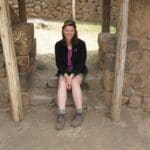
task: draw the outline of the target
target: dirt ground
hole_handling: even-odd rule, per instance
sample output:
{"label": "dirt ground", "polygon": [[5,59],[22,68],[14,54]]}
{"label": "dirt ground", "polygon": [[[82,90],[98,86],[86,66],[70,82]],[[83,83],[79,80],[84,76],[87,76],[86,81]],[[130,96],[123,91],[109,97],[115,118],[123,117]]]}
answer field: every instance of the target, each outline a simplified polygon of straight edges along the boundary
{"label": "dirt ground", "polygon": [[46,105],[40,105],[42,106],[30,107],[26,108],[24,114],[24,120],[20,123],[15,123],[11,121],[10,117],[9,112],[3,111],[0,112],[0,150],[25,150],[29,149],[36,150],[77,150],[75,149],[84,150],[145,150],[150,150],[150,129],[149,131],[150,123],[150,115],[142,110],[140,109],[130,109],[124,106],[122,109],[121,122],[116,123],[107,117],[106,113],[102,109],[94,110],[85,110],[85,118],[82,126],[75,128],[70,127],[73,109],[72,107],[67,107],[67,118],[65,128],[64,130],[60,131],[55,130],[55,120],[56,108],[50,108]]}
{"label": "dirt ground", "polygon": [[[64,130],[58,132],[55,128],[55,118],[57,107],[52,107],[48,104],[44,104],[35,106],[30,105],[24,109],[24,119],[21,123],[16,123],[11,120],[9,108],[0,108],[0,150],[42,150],[101,150],[150,150],[150,112],[140,109],[131,109],[124,105],[122,107],[121,117],[121,121],[117,123],[112,121],[109,117],[109,108],[104,105],[99,97],[91,99],[91,103],[96,106],[95,99],[100,100],[97,107],[92,107],[89,109],[84,109],[85,114],[85,118],[82,126],[73,129],[70,125],[74,108],[67,106],[67,118]],[[44,75],[41,79],[46,78],[49,76],[54,76],[56,70],[54,58],[54,51],[49,47],[54,46],[54,41],[49,44],[51,45],[46,45],[42,40],[42,33],[45,38],[43,41],[46,41],[46,37],[48,31],[42,32],[42,29],[38,33],[36,29],[35,33],[37,38],[38,44],[38,49],[37,64],[38,70],[36,76]],[[99,74],[98,69],[92,69],[98,67],[97,56],[97,51],[88,51],[88,59],[87,63],[91,75]],[[55,39],[57,34],[53,31],[50,35],[54,35]],[[96,45],[93,45],[90,49],[96,49]],[[54,27],[54,24],[51,26]],[[84,31],[82,34],[84,35]]]}

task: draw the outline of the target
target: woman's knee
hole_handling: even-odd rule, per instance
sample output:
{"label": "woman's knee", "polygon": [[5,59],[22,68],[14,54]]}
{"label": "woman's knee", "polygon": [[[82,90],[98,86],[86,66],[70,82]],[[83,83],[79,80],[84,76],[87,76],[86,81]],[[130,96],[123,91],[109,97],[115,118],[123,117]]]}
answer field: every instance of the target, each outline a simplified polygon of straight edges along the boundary
{"label": "woman's knee", "polygon": [[72,86],[80,86],[82,79],[78,74],[77,76],[75,76],[72,80]]}

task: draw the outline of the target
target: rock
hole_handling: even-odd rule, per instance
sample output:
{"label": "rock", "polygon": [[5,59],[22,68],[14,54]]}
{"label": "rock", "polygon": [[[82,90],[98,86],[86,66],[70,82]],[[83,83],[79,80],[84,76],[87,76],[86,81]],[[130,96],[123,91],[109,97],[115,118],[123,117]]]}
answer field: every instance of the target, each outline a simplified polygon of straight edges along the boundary
{"label": "rock", "polygon": [[150,50],[150,38],[149,40],[145,40],[143,44],[142,45],[142,49],[145,50]]}
{"label": "rock", "polygon": [[[0,53],[4,52],[3,51],[1,43],[0,44]],[[0,38],[0,40],[1,40],[1,39]]]}
{"label": "rock", "polygon": [[150,97],[144,97],[143,100],[142,104],[142,108],[146,109],[150,109]]}
{"label": "rock", "polygon": [[125,72],[129,72],[131,70],[133,65],[132,64],[128,59],[128,57],[125,62]]}
{"label": "rock", "polygon": [[35,6],[34,9],[34,10],[36,13],[40,13],[42,10],[43,9],[39,6]]}
{"label": "rock", "polygon": [[27,106],[31,103],[30,102],[29,92],[21,92],[22,98],[22,102],[23,106]]}
{"label": "rock", "polygon": [[140,62],[133,65],[132,70],[131,68],[129,72],[133,74],[149,74],[150,72],[150,67],[147,66],[150,66],[150,58],[149,60],[150,56],[150,51],[145,50],[143,53],[143,57]]}
{"label": "rock", "polygon": [[53,98],[54,97],[50,97],[46,95],[34,95],[30,97],[30,104],[32,105],[36,105],[34,106],[38,105],[47,104],[51,102],[52,102]]}
{"label": "rock", "polygon": [[30,57],[28,56],[18,56],[17,59],[18,68],[20,73],[24,73],[28,71],[30,67],[31,62],[30,61]]}
{"label": "rock", "polygon": [[116,51],[116,45],[117,41],[116,36],[115,34],[106,33],[102,33],[101,35],[100,33],[98,38],[99,48],[100,46],[102,50],[103,49],[106,53],[115,53]]}
{"label": "rock", "polygon": [[18,23],[19,23],[19,17],[15,12],[11,5],[9,5],[10,14],[11,20],[12,25],[14,25]]}
{"label": "rock", "polygon": [[0,53],[0,69],[4,67],[5,66],[5,62],[4,57],[2,53]]}
{"label": "rock", "polygon": [[139,50],[137,51],[133,51],[129,53],[127,53],[127,57],[132,64],[140,62],[143,56],[143,50]]}
{"label": "rock", "polygon": [[146,87],[148,83],[147,80],[148,80],[146,75],[133,75],[133,80],[132,85],[135,89],[138,88],[142,88]]}
{"label": "rock", "polygon": [[0,106],[8,105],[9,100],[9,96],[8,92],[0,92]]}
{"label": "rock", "polygon": [[18,26],[13,27],[13,36],[15,45],[16,55],[19,56],[17,55],[21,56],[28,55],[31,50],[33,47],[32,43],[33,45],[34,32],[34,28],[32,23],[22,23],[20,24],[16,25]]}
{"label": "rock", "polygon": [[122,99],[121,104],[123,105],[128,103],[129,101],[129,97],[127,97],[123,96]]}
{"label": "rock", "polygon": [[23,91],[28,91],[28,90],[31,86],[32,82],[31,77],[32,74],[31,71],[29,71],[25,73],[20,73],[19,75],[21,87],[22,92]]}
{"label": "rock", "polygon": [[127,44],[127,52],[138,51],[140,47],[140,43],[139,40],[132,37],[128,37]]}
{"label": "rock", "polygon": [[43,2],[42,3],[42,9],[46,9],[47,8],[47,4]]}
{"label": "rock", "polygon": [[[100,78],[94,77],[87,77],[85,83],[82,84],[85,84],[87,83],[87,87],[90,91],[91,90],[99,89],[101,85],[100,86],[101,82],[100,80],[102,79],[100,79],[101,77]],[[83,85],[83,86],[84,86],[85,85]]]}
{"label": "rock", "polygon": [[0,78],[3,78],[7,76],[6,70],[5,66],[4,68],[0,69]]}
{"label": "rock", "polygon": [[0,92],[4,92],[8,91],[8,82],[7,78],[0,78]]}
{"label": "rock", "polygon": [[48,80],[47,85],[48,87],[52,88],[56,88],[58,83],[57,78],[58,77],[52,77]]}
{"label": "rock", "polygon": [[106,64],[104,64],[106,69],[107,69],[112,72],[114,72],[115,68],[115,55],[113,54],[108,54],[106,53],[104,57],[105,57],[104,60],[105,58],[104,63]]}
{"label": "rock", "polygon": [[113,91],[113,90],[114,86],[113,88],[114,84],[114,73],[107,70],[105,70],[103,77],[104,86],[104,90],[109,92]]}
{"label": "rock", "polygon": [[132,95],[134,96],[131,96],[129,103],[129,107],[132,107],[135,108],[133,107],[137,108],[141,106],[142,98],[143,97],[136,95]]}
{"label": "rock", "polygon": [[104,92],[104,101],[105,101],[107,106],[111,106],[112,102],[112,92]]}
{"label": "rock", "polygon": [[133,93],[133,88],[131,87],[123,87],[123,93],[122,91],[123,96],[128,97],[130,97]]}

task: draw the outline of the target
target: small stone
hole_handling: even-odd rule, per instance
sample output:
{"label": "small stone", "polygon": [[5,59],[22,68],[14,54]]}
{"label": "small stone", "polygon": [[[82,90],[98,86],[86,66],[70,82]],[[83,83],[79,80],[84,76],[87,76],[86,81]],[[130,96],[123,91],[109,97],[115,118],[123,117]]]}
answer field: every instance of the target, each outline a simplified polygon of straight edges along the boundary
{"label": "small stone", "polygon": [[129,101],[129,97],[124,97],[123,95],[121,103],[123,105],[128,103]]}
{"label": "small stone", "polygon": [[150,109],[150,97],[144,97],[143,100],[142,104],[142,108],[146,109]]}
{"label": "small stone", "polygon": [[57,77],[52,77],[48,80],[47,84],[47,87],[54,88],[55,88],[59,85],[56,84],[58,84],[58,80]]}
{"label": "small stone", "polygon": [[128,37],[127,44],[127,52],[135,51],[139,50],[140,46],[140,44],[139,40],[131,37]]}
{"label": "small stone", "polygon": [[132,107],[135,108],[133,107],[137,108],[141,106],[142,98],[143,97],[136,95],[132,95],[134,96],[131,96],[129,103],[129,107]]}

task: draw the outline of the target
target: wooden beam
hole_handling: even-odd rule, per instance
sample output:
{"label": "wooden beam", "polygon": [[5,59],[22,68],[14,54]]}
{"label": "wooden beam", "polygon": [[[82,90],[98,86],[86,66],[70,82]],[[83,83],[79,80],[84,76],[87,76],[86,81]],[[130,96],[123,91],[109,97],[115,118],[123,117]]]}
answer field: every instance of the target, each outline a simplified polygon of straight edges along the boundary
{"label": "wooden beam", "polygon": [[111,116],[114,121],[118,121],[120,120],[121,108],[122,92],[124,76],[125,61],[126,55],[127,39],[128,21],[128,14],[129,4],[129,0],[121,0],[120,12],[119,27],[118,35],[116,57],[115,75],[114,87],[112,100],[111,115]]}
{"label": "wooden beam", "polygon": [[8,80],[10,97],[11,102],[12,114],[13,120],[17,122],[22,120],[23,118],[23,112],[22,103],[21,90],[20,86],[18,70],[17,65],[15,51],[13,39],[11,23],[10,19],[10,15],[8,1],[6,0],[0,0],[0,19],[1,17],[0,24],[0,29],[2,44],[3,48],[3,52],[5,59],[5,63],[7,72],[7,76]]}
{"label": "wooden beam", "polygon": [[111,6],[111,0],[103,0],[103,9],[102,24],[102,32],[110,32],[110,20]]}
{"label": "wooden beam", "polygon": [[73,20],[76,20],[76,5],[75,0],[72,0],[72,16]]}
{"label": "wooden beam", "polygon": [[19,13],[19,17],[21,22],[26,22],[27,20],[26,11],[26,7],[25,0],[18,0]]}

